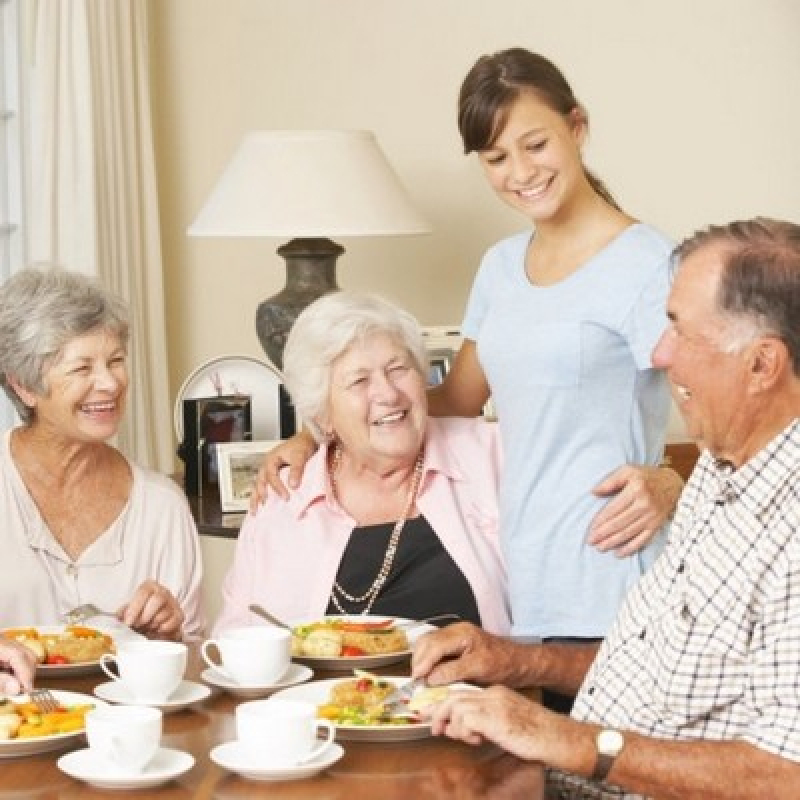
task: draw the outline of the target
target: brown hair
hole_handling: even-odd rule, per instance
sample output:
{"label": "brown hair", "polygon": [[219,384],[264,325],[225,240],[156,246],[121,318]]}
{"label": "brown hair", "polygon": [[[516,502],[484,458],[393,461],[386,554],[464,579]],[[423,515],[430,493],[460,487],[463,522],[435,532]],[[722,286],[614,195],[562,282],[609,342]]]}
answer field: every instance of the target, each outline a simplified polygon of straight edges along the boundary
{"label": "brown hair", "polygon": [[[578,110],[588,123],[588,115],[577,99],[561,71],[546,58],[522,48],[513,48],[480,57],[463,80],[458,99],[458,126],[466,153],[489,149],[506,124],[512,106],[523,93],[532,92],[549,108],[565,117]],[[604,183],[584,166],[584,171],[593,190],[615,208],[620,208]]]}
{"label": "brown hair", "polygon": [[711,226],[694,234],[682,242],[675,250],[674,257],[678,263],[702,248],[719,246],[722,250],[723,268],[718,289],[717,304],[719,310],[732,317],[752,321],[761,334],[773,334],[784,342],[790,355],[795,374],[800,375],[800,225],[786,221],[760,217],[752,219]]}

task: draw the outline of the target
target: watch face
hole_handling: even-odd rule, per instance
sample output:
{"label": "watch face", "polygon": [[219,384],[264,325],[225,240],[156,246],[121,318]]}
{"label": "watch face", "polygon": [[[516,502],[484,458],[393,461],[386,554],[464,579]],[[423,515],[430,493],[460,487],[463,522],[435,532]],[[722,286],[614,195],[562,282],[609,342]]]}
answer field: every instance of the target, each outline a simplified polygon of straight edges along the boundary
{"label": "watch face", "polygon": [[619,731],[613,730],[602,730],[597,737],[597,748],[600,753],[611,756],[617,756],[621,750],[624,744],[624,740],[622,735]]}

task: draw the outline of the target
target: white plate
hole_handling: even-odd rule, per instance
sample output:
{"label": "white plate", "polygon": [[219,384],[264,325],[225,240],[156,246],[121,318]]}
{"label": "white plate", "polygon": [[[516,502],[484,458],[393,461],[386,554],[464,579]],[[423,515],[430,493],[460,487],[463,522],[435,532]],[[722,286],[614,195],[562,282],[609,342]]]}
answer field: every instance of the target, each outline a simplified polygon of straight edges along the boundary
{"label": "white plate", "polygon": [[57,765],[61,770],[72,777],[99,788],[116,790],[149,788],[162,785],[187,772],[195,763],[193,756],[185,752],[161,747],[157,752],[153,760],[140,773],[131,773],[100,759],[87,748],[64,755],[58,760]]}
{"label": "white plate", "polygon": [[215,358],[201,365],[188,376],[177,393],[173,413],[174,425],[178,441],[183,441],[183,400],[235,394],[251,395],[252,439],[256,441],[281,439],[280,398],[279,389],[283,377],[275,367],[264,361],[252,357],[235,355]]}
{"label": "white plate", "polygon": [[307,681],[313,676],[313,672],[309,667],[292,663],[286,674],[276,683],[256,686],[239,684],[233,681],[226,675],[217,669],[213,668],[207,668],[202,672],[201,677],[206,683],[229,692],[231,695],[245,699],[252,699],[267,696],[277,691],[300,684]]}
{"label": "white plate", "polygon": [[213,747],[210,753],[211,760],[222,767],[236,773],[245,778],[257,781],[281,781],[296,780],[311,777],[336,763],[344,754],[344,749],[339,745],[334,743],[323,753],[306,763],[294,766],[266,766],[254,764],[244,749],[237,740]]}
{"label": "white plate", "polygon": [[[165,702],[158,704],[148,704],[160,709],[166,714],[179,711],[204,700],[211,695],[210,687],[194,682],[184,680]],[[97,685],[94,690],[96,696],[108,702],[118,704],[138,704],[125,685],[120,681],[114,680]]]}
{"label": "white plate", "polygon": [[[59,665],[37,664],[37,673],[45,677],[60,677],[86,675],[100,671],[100,661],[96,661]],[[86,626],[97,630],[112,637],[113,642],[129,639],[140,639],[145,638],[121,623],[113,624],[93,624],[87,621]],[[68,625],[15,625],[11,626],[4,626],[4,630],[12,628],[34,628],[41,634],[51,634],[63,632]]]}
{"label": "white plate", "polygon": [[[386,742],[398,742],[426,738],[432,734],[429,722],[423,721],[400,725],[336,725],[336,738],[340,740]],[[275,693],[274,698],[306,702],[319,706],[329,702],[332,688],[346,678],[312,682]],[[409,677],[381,675],[380,679],[399,686],[407,682]],[[476,689],[477,687],[461,683],[451,685],[455,689]]]}
{"label": "white plate", "polygon": [[[323,657],[293,656],[293,660],[321,670],[336,670],[369,669],[396,664],[407,660],[411,654],[411,649],[401,651],[376,655],[337,657]],[[354,622],[380,622],[391,618],[390,617],[374,615],[326,615],[328,616],[291,622],[291,626],[295,627],[322,621],[326,619],[341,619]],[[436,630],[433,626],[421,623],[408,630],[408,639],[412,647],[417,638],[426,632]],[[402,627],[412,624],[412,620],[403,618],[394,618],[396,624]]]}
{"label": "white plate", "polygon": [[[84,735],[84,729],[76,731],[33,738],[0,740],[0,758],[11,758],[48,752],[63,749],[78,742]],[[57,690],[50,691],[63,706],[69,707],[79,705],[90,704],[96,706],[105,706],[104,702],[89,695],[74,692]],[[11,698],[12,702],[28,702],[28,695],[22,695]]]}

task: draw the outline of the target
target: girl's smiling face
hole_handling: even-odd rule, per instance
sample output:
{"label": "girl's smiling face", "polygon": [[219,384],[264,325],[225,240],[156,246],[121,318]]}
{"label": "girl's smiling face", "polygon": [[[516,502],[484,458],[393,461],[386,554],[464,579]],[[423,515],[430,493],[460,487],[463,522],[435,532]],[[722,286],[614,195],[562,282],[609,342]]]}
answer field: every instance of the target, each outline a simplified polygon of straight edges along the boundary
{"label": "girl's smiling face", "polygon": [[581,155],[581,147],[586,137],[586,122],[582,112],[577,108],[567,117],[551,109],[532,92],[523,92],[510,108],[507,121],[490,146],[478,154],[488,182],[502,200],[525,215],[535,224],[555,217],[575,195],[579,190],[590,189]]}

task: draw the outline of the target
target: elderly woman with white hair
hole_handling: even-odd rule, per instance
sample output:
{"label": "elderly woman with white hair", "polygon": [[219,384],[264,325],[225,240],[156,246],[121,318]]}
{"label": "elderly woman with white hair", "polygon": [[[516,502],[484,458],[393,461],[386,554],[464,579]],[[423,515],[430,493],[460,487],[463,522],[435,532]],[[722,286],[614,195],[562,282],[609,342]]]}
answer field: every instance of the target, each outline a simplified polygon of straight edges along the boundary
{"label": "elderly woman with white hair", "polygon": [[427,356],[418,324],[411,315],[374,295],[342,291],[324,296],[302,312],[291,330],[284,353],[284,378],[298,417],[321,445],[308,464],[301,483],[285,500],[273,492],[255,514],[248,516],[240,532],[233,564],[223,584],[224,606],[214,631],[258,622],[247,606],[259,603],[286,621],[316,618],[326,614],[372,614],[419,619],[449,612],[501,635],[509,630],[505,571],[499,547],[497,484],[500,465],[499,439],[493,425],[481,419],[428,418],[426,400]]}
{"label": "elderly woman with white hair", "polygon": [[59,269],[29,268],[15,274],[0,288],[0,383],[18,410],[22,424],[0,435],[0,535],[6,568],[0,588],[0,626],[59,624],[68,610],[89,602],[116,614],[123,623],[150,638],[200,638],[205,624],[200,603],[201,561],[197,533],[184,495],[169,478],[133,464],[110,443],[124,413],[129,380],[127,360],[128,322],[125,305],[84,275]]}

